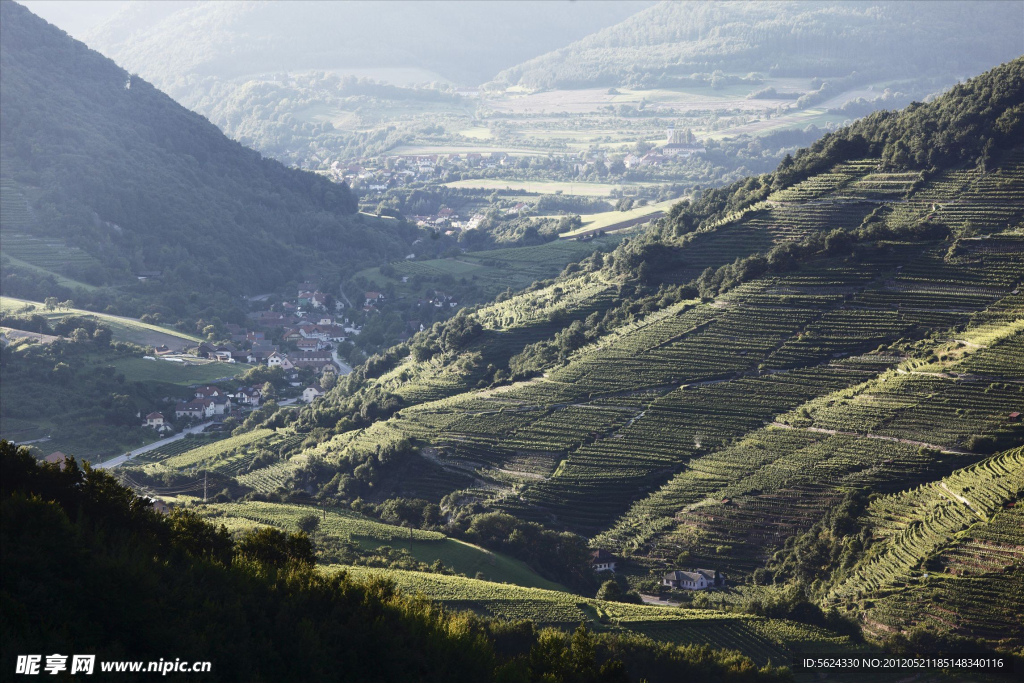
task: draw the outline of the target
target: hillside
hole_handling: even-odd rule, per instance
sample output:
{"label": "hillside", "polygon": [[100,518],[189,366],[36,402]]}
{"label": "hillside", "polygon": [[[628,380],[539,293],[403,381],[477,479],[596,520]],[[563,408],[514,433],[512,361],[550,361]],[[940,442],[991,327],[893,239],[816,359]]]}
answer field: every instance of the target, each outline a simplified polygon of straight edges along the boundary
{"label": "hillside", "polygon": [[[338,269],[403,256],[415,229],[355,214],[356,202],[348,188],[312,174],[289,169],[233,142],[202,117],[184,109],[158,90],[14,3],[0,3],[2,29],[0,95],[2,165],[0,169],[5,294],[44,298],[47,272],[85,282],[75,300],[105,307],[115,296],[88,290],[88,285],[124,285],[121,307],[141,299],[170,315],[196,314],[201,310],[225,311],[238,294],[266,292],[304,276],[339,276]],[[147,284],[135,281],[138,274],[151,276]]]}
{"label": "hillside", "polygon": [[1024,53],[1021,4],[1017,2],[976,2],[969,5],[951,2],[714,2],[691,0],[684,2],[663,2],[582,39],[497,74],[495,84],[533,88],[573,88],[619,86],[674,87],[694,84],[691,76],[719,71],[742,76],[752,71],[774,76],[806,76],[834,79],[855,75],[863,84],[879,78],[908,79],[930,76],[972,75]]}
{"label": "hillside", "polygon": [[175,10],[142,2],[128,3],[118,13],[88,33],[86,43],[174,95],[188,99],[187,88],[206,78],[235,79],[267,72],[322,70],[377,76],[396,84],[450,80],[469,87],[479,84],[498,71],[610,25],[641,9],[645,3],[617,2],[596,3],[585,8],[571,3],[497,2],[478,5],[446,1],[398,5],[356,1],[332,6],[314,2],[281,4],[250,2],[228,3],[207,2],[183,3]]}
{"label": "hillside", "polygon": [[[301,415],[295,427],[320,442],[303,453],[323,468],[312,479],[320,495],[342,500],[418,498],[440,503],[454,521],[490,511],[582,535],[626,557],[630,585],[649,588],[664,568],[717,566],[739,584],[801,585],[808,598],[828,607],[827,588],[843,550],[860,534],[859,497],[850,498],[851,521],[825,543],[815,522],[851,494],[898,493],[940,479],[1024,440],[1014,416],[1024,401],[1020,380],[1024,263],[1024,151],[1020,147],[1024,60],[1019,59],[953,89],[938,100],[897,113],[876,114],[824,138],[769,173],[679,204],[646,234],[567,268],[559,278],[452,318],[369,362]],[[806,567],[788,554],[801,542],[824,544],[822,566]],[[840,605],[855,619],[865,616],[853,600]],[[987,637],[963,615],[967,632]]]}
{"label": "hillside", "polygon": [[178,510],[165,518],[103,471],[82,471],[72,459],[63,470],[53,465],[40,465],[26,452],[0,441],[2,570],[0,587],[6,607],[0,625],[0,654],[9,663],[22,651],[87,649],[96,655],[95,673],[107,672],[111,660],[163,660],[171,651],[179,658],[167,664],[209,663],[202,676],[217,680],[395,681],[589,681],[615,683],[638,680],[747,681],[788,680],[785,670],[758,670],[750,660],[734,652],[671,646],[635,635],[597,634],[582,627],[570,634],[439,609],[422,599],[400,595],[389,582],[315,570],[308,536],[271,530],[253,531],[236,539],[190,512]]}

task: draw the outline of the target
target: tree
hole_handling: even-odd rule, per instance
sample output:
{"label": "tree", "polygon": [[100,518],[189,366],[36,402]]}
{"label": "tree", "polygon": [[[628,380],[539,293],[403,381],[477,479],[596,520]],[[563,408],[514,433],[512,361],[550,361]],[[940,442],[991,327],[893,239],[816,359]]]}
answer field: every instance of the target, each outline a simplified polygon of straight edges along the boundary
{"label": "tree", "polygon": [[291,563],[312,565],[315,560],[312,544],[305,533],[289,534],[270,527],[264,527],[249,532],[237,543],[238,553],[244,558],[275,567],[283,567]]}
{"label": "tree", "polygon": [[105,327],[97,327],[93,334],[93,338],[100,346],[108,346],[112,340],[112,333],[110,329]]}
{"label": "tree", "polygon": [[310,513],[300,518],[298,522],[298,528],[303,532],[312,537],[314,536],[320,524],[320,518],[318,515]]}
{"label": "tree", "polygon": [[65,310],[69,310],[73,308],[75,304],[73,300],[68,299],[58,304],[58,308]]}
{"label": "tree", "polygon": [[325,391],[329,391],[331,389],[336,385],[337,381],[337,377],[336,373],[327,372],[323,374],[320,381],[321,386]]}
{"label": "tree", "polygon": [[52,311],[58,308],[60,304],[57,297],[47,297],[44,301],[44,305],[47,311]]}

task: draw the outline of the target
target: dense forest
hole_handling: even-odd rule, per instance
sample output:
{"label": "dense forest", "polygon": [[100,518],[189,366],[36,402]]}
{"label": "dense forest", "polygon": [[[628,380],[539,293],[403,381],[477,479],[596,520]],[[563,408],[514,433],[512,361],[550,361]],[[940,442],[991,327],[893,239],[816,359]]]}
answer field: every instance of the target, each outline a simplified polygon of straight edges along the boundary
{"label": "dense forest", "polygon": [[4,191],[23,204],[21,225],[4,225],[5,231],[58,239],[94,258],[92,269],[82,275],[96,284],[133,282],[137,274],[159,274],[160,287],[139,287],[138,297],[156,302],[177,314],[201,308],[195,299],[268,291],[306,276],[333,275],[353,264],[403,256],[416,231],[395,220],[383,222],[356,213],[356,200],[345,185],[286,167],[226,138],[213,124],[182,107],[143,80],[72,39],[13,2],[2,5],[2,75],[0,89]]}
{"label": "dense forest", "polygon": [[929,75],[970,75],[1022,54],[1024,27],[1019,3],[1006,2],[733,2],[721,3],[692,0],[688,2],[663,2],[568,46],[530,60],[495,76],[495,84],[540,88],[573,88],[622,85],[665,87],[706,84],[715,87],[715,71],[722,86],[728,85],[728,73],[760,72],[765,75],[850,79],[911,78]]}
{"label": "dense forest", "polygon": [[193,512],[178,510],[165,517],[107,473],[81,468],[71,459],[64,468],[37,462],[27,451],[0,441],[0,541],[3,545],[0,631],[4,666],[13,666],[17,653],[90,652],[101,662],[113,659],[210,661],[214,666],[208,680],[267,681],[538,681],[574,683],[612,683],[642,680],[737,681],[788,680],[786,670],[759,670],[745,657],[704,647],[673,647],[646,639],[593,634],[581,626],[574,634],[539,629],[529,622],[508,623],[443,610],[422,599],[403,596],[384,580],[363,584],[343,574],[326,575],[313,567],[313,548],[307,535],[263,529],[233,540],[226,530],[205,522]]}

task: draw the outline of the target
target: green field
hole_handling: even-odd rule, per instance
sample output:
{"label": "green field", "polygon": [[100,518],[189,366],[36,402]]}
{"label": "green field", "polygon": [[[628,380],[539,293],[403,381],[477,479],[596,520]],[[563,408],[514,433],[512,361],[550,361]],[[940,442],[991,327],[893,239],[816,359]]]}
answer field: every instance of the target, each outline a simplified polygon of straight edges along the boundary
{"label": "green field", "polygon": [[583,226],[577,230],[561,234],[559,238],[568,238],[580,233],[585,233],[619,223],[651,215],[660,212],[667,212],[680,200],[674,199],[634,208],[627,211],[611,211],[595,214],[590,214],[582,216],[584,220]]}
{"label": "green field", "polygon": [[[456,258],[436,259],[421,261],[404,260],[392,262],[396,275],[392,277],[382,275],[377,268],[366,268],[353,277],[363,277],[379,288],[393,283],[400,295],[409,297],[434,288],[433,279],[449,275],[457,280],[465,278],[473,283],[469,300],[462,300],[461,304],[488,300],[509,288],[513,291],[524,288],[536,281],[554,277],[569,264],[586,257],[596,251],[609,250],[617,244],[622,236],[607,236],[601,238],[580,242],[569,240],[558,240],[538,245],[466,253]],[[418,275],[425,278],[424,284],[418,288],[411,282],[402,284],[401,277],[414,277]]]}
{"label": "green field", "polygon": [[205,361],[182,363],[173,362],[160,359],[152,360],[134,357],[120,359],[110,364],[117,372],[123,374],[128,381],[158,382],[185,386],[195,384],[207,383],[228,378],[233,378],[249,369],[250,365],[239,363],[205,362]]}
{"label": "green field", "polygon": [[75,288],[82,288],[88,291],[96,291],[98,287],[64,276],[59,273],[16,258],[7,252],[3,252],[4,265],[9,264],[18,268],[26,269],[40,274],[53,276],[57,284],[64,287]]}
{"label": "green field", "polygon": [[[447,537],[437,532],[391,526],[346,510],[330,509],[316,533],[357,542],[362,548],[370,550],[386,546],[406,550],[418,561],[430,564],[437,560],[456,572],[469,576],[483,575],[488,581],[553,591],[564,590],[561,586],[538,575],[522,562],[465,542]],[[318,511],[314,508],[303,506],[256,502],[247,502],[203,506],[200,511],[214,521],[225,524],[233,531],[243,530],[254,525],[268,525],[292,531],[298,531],[297,522],[301,517]]]}
{"label": "green field", "polygon": [[10,315],[18,312],[27,306],[31,307],[27,314],[41,315],[51,320],[58,320],[69,315],[88,317],[95,319],[111,329],[116,340],[132,342],[140,345],[155,346],[164,344],[172,348],[183,348],[197,344],[203,340],[198,337],[183,333],[172,328],[146,323],[129,318],[73,308],[65,311],[46,311],[42,303],[4,296],[0,298],[0,312]]}

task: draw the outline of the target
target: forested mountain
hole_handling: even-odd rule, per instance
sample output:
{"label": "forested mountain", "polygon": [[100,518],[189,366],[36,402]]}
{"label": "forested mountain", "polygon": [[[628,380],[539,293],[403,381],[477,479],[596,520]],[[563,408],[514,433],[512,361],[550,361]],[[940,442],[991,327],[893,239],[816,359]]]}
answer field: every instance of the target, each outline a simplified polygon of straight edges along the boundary
{"label": "forested mountain", "polygon": [[520,85],[532,88],[570,88],[625,85],[651,87],[685,85],[693,74],[761,72],[766,75],[830,78],[855,77],[866,82],[882,78],[905,79],[926,76],[970,76],[1024,53],[1024,21],[1021,2],[813,2],[791,1],[765,2],[711,2],[703,0],[663,2],[574,43],[501,72],[494,81],[502,85]]}
{"label": "forested mountain", "polygon": [[[329,275],[339,279],[346,266],[403,256],[416,231],[397,223],[357,215],[355,199],[347,187],[309,173],[292,170],[226,138],[212,123],[184,108],[146,82],[10,1],[0,4],[0,117],[4,242],[8,245],[41,238],[49,248],[77,257],[61,259],[60,274],[95,285],[135,281],[135,275],[159,271],[160,284],[148,288],[138,283],[137,295],[179,314],[188,307],[206,308],[224,301],[225,296],[267,291],[303,277]],[[7,279],[4,290],[11,294],[51,295],[18,290],[20,280]]]}
{"label": "forested mountain", "polygon": [[206,78],[233,79],[262,73],[316,70],[406,69],[419,71],[413,82],[447,79],[463,85],[478,85],[498,71],[624,19],[648,3],[616,2],[589,3],[541,2],[493,2],[474,4],[446,1],[408,3],[234,2],[176,3],[174,10],[144,2],[132,3],[92,31],[85,42],[183,101],[188,100],[187,88]]}
{"label": "forested mountain", "polygon": [[[327,500],[380,502],[397,497],[439,503],[449,518],[477,530],[490,546],[516,553],[526,521],[581,534],[626,558],[630,585],[650,590],[665,569],[715,566],[748,588],[738,597],[752,610],[785,610],[795,596],[858,622],[880,638],[922,625],[994,647],[1020,648],[1024,632],[999,616],[1024,610],[1018,581],[1024,543],[1011,508],[1021,505],[1020,452],[1024,432],[1018,419],[1024,400],[1024,301],[1019,293],[1024,263],[1024,57],[951,89],[933,102],[872,115],[785,160],[778,170],[681,201],[646,233],[567,268],[560,277],[441,322],[364,365],[302,414],[293,426],[312,440],[292,466],[293,480]],[[897,586],[914,586],[916,601],[932,590],[955,595],[954,576],[970,576],[973,606],[964,605],[955,621],[874,602]]]}

